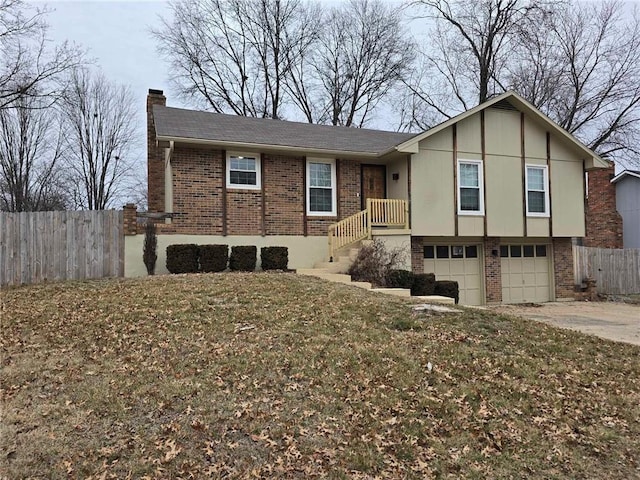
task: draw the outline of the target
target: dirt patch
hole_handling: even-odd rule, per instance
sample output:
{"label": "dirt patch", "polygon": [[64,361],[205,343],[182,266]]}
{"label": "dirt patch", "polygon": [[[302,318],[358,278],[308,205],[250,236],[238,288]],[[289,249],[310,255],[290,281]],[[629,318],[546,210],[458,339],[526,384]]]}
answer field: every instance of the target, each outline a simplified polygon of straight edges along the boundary
{"label": "dirt patch", "polygon": [[640,345],[640,305],[615,302],[553,302],[544,304],[526,305],[502,305],[490,308],[496,311],[507,313],[542,322],[563,328],[571,329],[594,335],[611,340]]}

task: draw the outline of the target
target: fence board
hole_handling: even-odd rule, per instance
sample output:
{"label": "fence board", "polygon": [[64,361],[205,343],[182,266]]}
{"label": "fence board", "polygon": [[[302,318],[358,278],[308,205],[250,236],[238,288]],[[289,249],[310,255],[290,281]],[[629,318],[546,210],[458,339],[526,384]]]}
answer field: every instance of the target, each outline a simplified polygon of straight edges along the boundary
{"label": "fence board", "polygon": [[635,294],[640,293],[640,249],[605,249],[589,247],[574,246],[573,250],[574,262],[574,277],[577,284],[581,284],[586,277],[595,279],[597,292],[603,294]]}
{"label": "fence board", "polygon": [[40,212],[0,213],[0,286],[35,283],[44,281],[122,276],[124,271],[124,232],[122,211],[84,211],[80,212]]}

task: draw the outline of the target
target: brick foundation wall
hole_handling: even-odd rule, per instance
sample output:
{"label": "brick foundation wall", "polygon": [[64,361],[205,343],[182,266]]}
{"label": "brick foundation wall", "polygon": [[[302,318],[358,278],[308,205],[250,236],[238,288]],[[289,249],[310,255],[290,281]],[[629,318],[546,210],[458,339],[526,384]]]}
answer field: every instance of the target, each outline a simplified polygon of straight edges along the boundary
{"label": "brick foundation wall", "polygon": [[156,141],[155,126],[152,111],[152,105],[166,105],[166,98],[162,93],[162,91],[150,90],[147,99],[146,109],[147,113],[147,160],[148,182],[148,190],[147,197],[149,212],[164,212],[165,208],[164,201],[164,149],[156,147]]}
{"label": "brick foundation wall", "polygon": [[484,278],[486,294],[486,303],[498,303],[502,302],[502,288],[501,265],[501,260],[500,255],[493,255],[494,250],[499,252],[500,246],[500,238],[494,237],[484,239],[484,252],[485,274]]}
{"label": "brick foundation wall", "polygon": [[615,186],[609,182],[614,175],[614,167],[613,164],[610,168],[588,172],[588,190],[586,224],[586,236],[584,242],[585,246],[605,248],[623,248],[622,219],[616,209],[616,193]]}
{"label": "brick foundation wall", "polygon": [[571,238],[553,238],[553,261],[555,285],[555,293],[556,299],[567,298],[573,298],[575,289],[574,284],[573,259],[572,244]]}

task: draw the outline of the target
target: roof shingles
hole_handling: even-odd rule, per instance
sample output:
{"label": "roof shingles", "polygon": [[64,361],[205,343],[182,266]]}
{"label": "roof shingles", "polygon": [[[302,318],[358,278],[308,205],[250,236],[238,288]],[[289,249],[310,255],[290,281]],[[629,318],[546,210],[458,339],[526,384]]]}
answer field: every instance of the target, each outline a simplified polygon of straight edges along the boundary
{"label": "roof shingles", "polygon": [[226,143],[265,145],[314,150],[323,150],[350,153],[359,153],[380,155],[416,135],[412,133],[400,133],[357,128],[321,125],[204,112],[154,105],[153,111],[156,134],[159,139],[187,139]]}

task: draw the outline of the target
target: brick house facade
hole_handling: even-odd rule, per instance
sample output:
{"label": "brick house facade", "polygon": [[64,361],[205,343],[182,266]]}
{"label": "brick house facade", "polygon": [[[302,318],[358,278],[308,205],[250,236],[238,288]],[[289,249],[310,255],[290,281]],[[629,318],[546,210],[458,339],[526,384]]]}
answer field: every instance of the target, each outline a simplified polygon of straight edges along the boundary
{"label": "brick house facade", "polygon": [[[544,245],[530,255],[549,268],[548,299],[572,297],[574,288],[571,237],[579,226],[567,228],[546,218],[527,217],[524,202],[519,215],[525,215],[503,231],[516,232],[519,221],[525,231],[503,237],[486,229],[497,228],[486,217],[479,223],[469,216],[455,215],[455,234],[441,224],[422,221],[433,200],[442,202],[442,195],[433,191],[424,192],[424,156],[434,144],[435,159],[450,147],[436,136],[434,141],[427,138],[430,131],[416,135],[338,127],[321,126],[207,113],[168,108],[162,91],[150,90],[147,105],[149,211],[169,219],[159,223],[159,233],[192,242],[219,243],[247,242],[267,245],[273,236],[279,243],[293,242],[301,252],[299,258],[312,257],[311,241],[323,251],[319,260],[327,260],[326,239],[329,226],[364,210],[365,183],[372,181],[364,172],[366,168],[384,166],[384,188],[377,191],[378,198],[401,199],[409,204],[411,228],[397,233],[405,236],[407,253],[413,272],[423,272],[429,262],[451,262],[453,276],[456,259],[465,260],[469,269],[479,268],[480,296],[472,303],[498,303],[507,299],[520,280],[510,280],[520,260],[519,255],[503,254],[504,244],[513,245],[513,251],[531,252],[535,245]],[[480,106],[432,130],[461,126],[457,138],[460,145],[472,145],[473,139],[484,136],[494,115],[504,115],[504,101],[508,100],[528,115],[537,116],[536,110],[514,94],[506,94],[489,102],[499,103],[500,109],[487,112]],[[309,164],[321,162],[331,164],[333,207],[330,216],[309,208],[310,189]],[[253,187],[245,188],[229,181],[230,163],[247,153],[252,163]],[[450,179],[431,184],[446,191],[448,182],[457,182],[454,172],[459,158],[475,158],[457,152],[455,132],[452,156],[447,170],[437,169],[437,175],[447,174]],[[135,232],[135,209],[128,205],[124,212],[129,235]],[[523,149],[516,161],[524,170],[512,180],[524,183],[526,158]],[[582,193],[582,178],[571,172],[573,188]],[[538,157],[530,168],[543,173],[544,159]],[[556,208],[563,218],[568,218],[565,206],[576,204],[562,202]],[[484,196],[485,209],[490,213],[496,209],[490,197]],[[551,172],[549,152],[550,133],[546,131],[547,169]],[[478,133],[471,131],[466,116],[477,122]],[[487,139],[481,148],[503,148]],[[525,113],[518,112],[514,119],[525,122]],[[601,168],[594,157],[591,169]],[[448,261],[439,255],[447,248]],[[526,194],[520,193],[516,200],[522,202]],[[585,152],[584,146],[576,146],[575,151]],[[524,122],[517,132],[524,135]],[[586,162],[574,161],[582,169]],[[543,146],[530,151],[544,152]],[[551,217],[551,209],[547,207],[547,217]]]}

